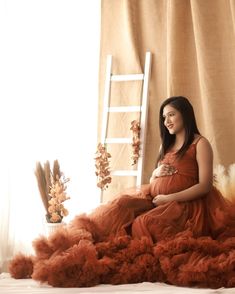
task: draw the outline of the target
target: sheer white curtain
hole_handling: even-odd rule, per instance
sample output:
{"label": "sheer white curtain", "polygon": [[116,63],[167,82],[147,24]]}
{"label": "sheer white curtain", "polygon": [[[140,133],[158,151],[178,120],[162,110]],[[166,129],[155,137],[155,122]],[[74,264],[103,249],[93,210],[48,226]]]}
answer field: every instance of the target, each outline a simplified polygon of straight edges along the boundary
{"label": "sheer white curtain", "polygon": [[65,175],[71,179],[68,185],[68,193],[72,198],[64,203],[70,214],[65,220],[67,222],[77,214],[88,211],[99,204],[99,192],[96,186],[96,180],[94,172],[94,155],[96,148],[97,128],[99,43],[100,31],[100,1],[88,0],[84,1],[70,0],[0,0],[0,162],[0,269],[6,270],[7,261],[18,251],[32,253],[31,241],[44,231],[44,211],[39,194],[34,173],[36,161],[42,161],[58,159]]}

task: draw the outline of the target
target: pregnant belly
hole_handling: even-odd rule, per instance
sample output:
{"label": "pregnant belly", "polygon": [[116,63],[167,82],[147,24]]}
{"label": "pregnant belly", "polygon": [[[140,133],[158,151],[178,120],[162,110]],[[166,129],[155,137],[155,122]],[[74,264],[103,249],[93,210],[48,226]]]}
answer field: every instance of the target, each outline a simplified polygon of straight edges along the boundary
{"label": "pregnant belly", "polygon": [[175,175],[161,177],[157,178],[151,182],[150,187],[150,192],[152,197],[154,197],[159,194],[169,194],[178,192],[186,189],[196,184],[197,183],[196,179],[188,176],[177,174],[173,174]]}

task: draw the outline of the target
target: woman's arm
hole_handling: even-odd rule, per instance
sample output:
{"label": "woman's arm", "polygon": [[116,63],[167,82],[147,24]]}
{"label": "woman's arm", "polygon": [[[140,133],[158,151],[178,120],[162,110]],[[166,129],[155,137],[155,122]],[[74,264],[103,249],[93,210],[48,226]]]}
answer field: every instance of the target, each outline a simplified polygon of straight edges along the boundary
{"label": "woman's arm", "polygon": [[207,139],[201,138],[196,147],[196,158],[198,165],[199,178],[199,182],[195,185],[189,188],[179,192],[166,195],[157,195],[153,202],[156,205],[160,205],[168,202],[175,201],[179,202],[192,200],[202,196],[209,192],[212,186],[213,178],[213,152],[210,144]]}

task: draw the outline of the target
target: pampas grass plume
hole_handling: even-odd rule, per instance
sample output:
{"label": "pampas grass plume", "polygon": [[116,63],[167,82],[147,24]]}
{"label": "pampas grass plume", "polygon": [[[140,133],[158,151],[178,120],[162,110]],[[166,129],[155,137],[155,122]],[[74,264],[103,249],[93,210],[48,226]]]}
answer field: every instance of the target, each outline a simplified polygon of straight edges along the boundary
{"label": "pampas grass plume", "polygon": [[216,177],[216,181],[214,184],[218,190],[222,193],[224,197],[230,200],[234,200],[235,198],[235,163],[229,166],[227,172],[223,165],[217,165],[214,170],[215,175]]}
{"label": "pampas grass plume", "polygon": [[62,174],[61,175],[60,166],[58,160],[54,160],[53,171],[53,178],[55,182],[60,178]]}
{"label": "pampas grass plume", "polygon": [[232,199],[235,200],[235,163],[234,163],[230,165],[228,169],[229,181],[229,197],[232,201]]}
{"label": "pampas grass plume", "polygon": [[40,162],[37,162],[36,165],[35,174],[37,181],[40,194],[42,201],[46,211],[47,213],[48,207],[48,191],[47,184],[45,176],[45,173]]}
{"label": "pampas grass plume", "polygon": [[44,164],[44,172],[46,183],[46,189],[48,201],[50,200],[49,193],[51,185],[52,185],[51,180],[51,172],[49,160],[48,162],[47,160]]}

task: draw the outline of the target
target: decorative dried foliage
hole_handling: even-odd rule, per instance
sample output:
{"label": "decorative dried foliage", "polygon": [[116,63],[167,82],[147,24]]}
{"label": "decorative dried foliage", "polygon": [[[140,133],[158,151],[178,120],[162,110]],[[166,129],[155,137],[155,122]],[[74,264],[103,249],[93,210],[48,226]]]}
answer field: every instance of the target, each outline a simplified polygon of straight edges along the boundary
{"label": "decorative dried foliage", "polygon": [[53,178],[55,182],[57,180],[57,176],[59,178],[61,178],[62,175],[60,170],[60,166],[58,160],[56,160],[54,161],[53,170]]}
{"label": "decorative dried foliage", "polygon": [[35,174],[37,181],[40,195],[44,206],[46,211],[47,211],[48,207],[48,203],[49,197],[48,192],[48,188],[45,176],[45,172],[40,162],[37,162],[36,165]]}
{"label": "decorative dried foliage", "polygon": [[58,161],[59,160],[55,160],[53,166],[53,171],[51,171],[50,165],[49,161],[46,161],[43,168],[40,162],[36,163],[35,175],[37,180],[39,190],[42,201],[46,211],[46,216],[47,222],[53,222],[51,223],[61,222],[64,216],[68,215],[68,211],[64,207],[63,202],[69,198],[66,192],[67,187],[66,184],[70,179],[64,177],[63,173],[60,171],[60,167]]}
{"label": "decorative dried foliage", "polygon": [[132,158],[131,156],[132,161],[132,165],[135,165],[137,162],[140,155],[140,130],[141,130],[139,121],[135,120],[134,119],[131,123],[131,127],[130,129],[132,132]]}
{"label": "decorative dried foliage", "polygon": [[63,217],[68,215],[68,210],[64,208],[63,202],[71,198],[67,196],[66,190],[67,188],[66,183],[70,180],[69,178],[65,178],[63,174],[61,172],[59,177],[58,173],[56,176],[56,180],[54,180],[54,173],[51,177],[52,185],[51,185],[49,194],[50,198],[49,202],[47,218],[48,222],[57,223],[62,221]]}
{"label": "decorative dried foliage", "polygon": [[46,192],[48,196],[48,202],[50,198],[49,197],[49,190],[51,186],[51,175],[50,162],[48,161],[47,160],[44,164],[44,170],[46,185]]}
{"label": "decorative dried foliage", "polygon": [[99,143],[97,147],[97,150],[95,154],[95,164],[97,180],[97,187],[98,187],[102,190],[108,188],[108,184],[110,184],[112,179],[111,179],[109,167],[109,158],[111,158],[111,154],[106,151],[106,147],[100,143]]}

